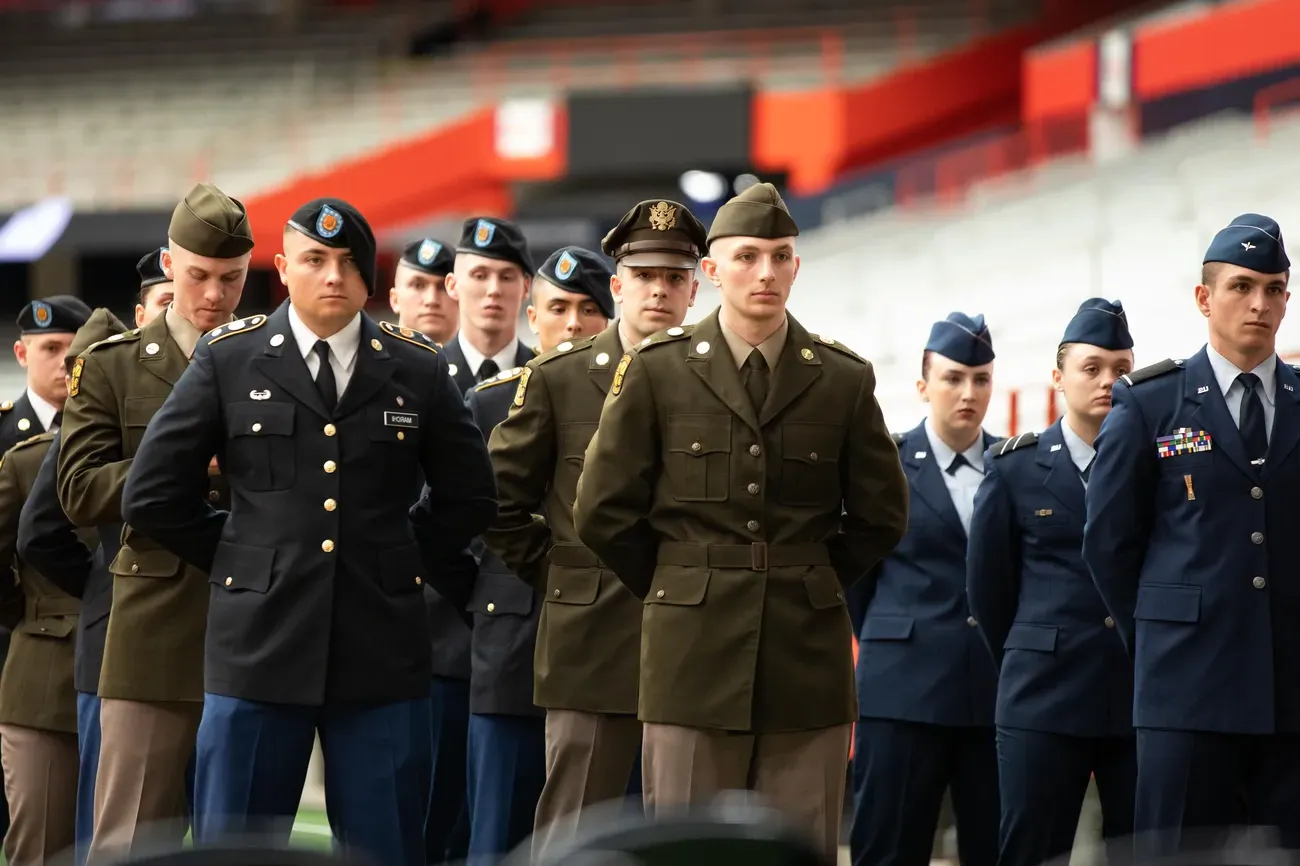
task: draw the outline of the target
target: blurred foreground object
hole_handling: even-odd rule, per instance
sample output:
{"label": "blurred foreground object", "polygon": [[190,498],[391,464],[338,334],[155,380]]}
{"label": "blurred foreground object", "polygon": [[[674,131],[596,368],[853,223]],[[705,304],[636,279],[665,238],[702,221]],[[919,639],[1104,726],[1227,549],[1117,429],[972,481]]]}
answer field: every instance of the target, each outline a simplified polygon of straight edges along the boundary
{"label": "blurred foreground object", "polygon": [[351,853],[345,854],[273,844],[248,843],[243,845],[201,846],[139,854],[111,861],[122,866],[209,866],[383,866]]}

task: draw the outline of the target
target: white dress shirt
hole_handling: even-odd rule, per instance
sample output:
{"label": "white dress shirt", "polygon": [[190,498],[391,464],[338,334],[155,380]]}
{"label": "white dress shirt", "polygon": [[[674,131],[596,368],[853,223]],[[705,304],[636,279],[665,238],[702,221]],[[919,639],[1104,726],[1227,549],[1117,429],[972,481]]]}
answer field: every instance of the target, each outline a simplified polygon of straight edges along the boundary
{"label": "white dress shirt", "polygon": [[26,394],[33,411],[45,432],[54,432],[58,428],[52,428],[53,419],[59,410],[52,404],[42,398],[28,387]]}
{"label": "white dress shirt", "polygon": [[[336,399],[340,398],[344,392],[354,369],[360,340],[361,314],[359,313],[343,328],[325,340],[330,346],[329,360],[335,377],[337,392]],[[314,348],[320,338],[299,318],[291,303],[288,314],[290,329],[311,376],[315,380],[320,368],[320,359]]]}
{"label": "white dress shirt", "polygon": [[941,473],[963,527],[969,534],[975,496],[984,474],[983,463],[984,442],[982,433],[971,446],[962,453],[969,465],[960,467],[955,473],[949,474],[947,470],[957,455],[933,430],[929,418],[923,423],[932,454]]}
{"label": "white dress shirt", "polygon": [[[486,357],[466,340],[462,331],[456,337],[471,372],[477,381],[479,369]],[[499,372],[511,369],[517,366],[516,359],[517,349],[519,342],[517,338],[509,343],[503,350],[491,358],[497,363]]]}
{"label": "white dress shirt", "polygon": [[[1207,344],[1207,355],[1218,385],[1224,397],[1229,413],[1240,429],[1240,412],[1245,389],[1237,380],[1237,376],[1246,371],[1242,371]],[[1249,372],[1255,374],[1259,378],[1261,385],[1257,390],[1261,395],[1267,435],[1270,441],[1275,411],[1276,379],[1276,356],[1270,356],[1267,360]]]}
{"label": "white dress shirt", "polygon": [[[1062,434],[1066,448],[1076,468],[1082,473],[1091,464],[1096,452],[1094,447],[1083,440],[1071,427],[1067,420],[1063,419],[1061,426]],[[1087,482],[1080,478],[1086,489]]]}

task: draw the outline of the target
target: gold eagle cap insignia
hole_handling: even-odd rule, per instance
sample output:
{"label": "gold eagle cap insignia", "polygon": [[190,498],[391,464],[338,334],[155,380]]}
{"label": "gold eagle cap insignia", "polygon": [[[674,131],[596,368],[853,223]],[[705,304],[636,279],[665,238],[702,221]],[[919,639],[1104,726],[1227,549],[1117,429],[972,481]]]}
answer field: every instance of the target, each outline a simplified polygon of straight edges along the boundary
{"label": "gold eagle cap insignia", "polygon": [[649,217],[652,229],[659,231],[668,231],[676,226],[676,207],[670,205],[666,202],[661,201],[651,207]]}

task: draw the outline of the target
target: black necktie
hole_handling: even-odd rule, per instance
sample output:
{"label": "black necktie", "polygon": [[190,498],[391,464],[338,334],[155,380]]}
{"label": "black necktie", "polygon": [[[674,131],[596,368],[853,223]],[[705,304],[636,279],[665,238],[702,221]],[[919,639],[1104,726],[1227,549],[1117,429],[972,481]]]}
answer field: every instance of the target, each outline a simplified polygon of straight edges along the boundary
{"label": "black necktie", "polygon": [[330,351],[329,344],[323,340],[318,340],[314,346],[314,350],[319,358],[320,362],[315,382],[327,411],[333,413],[337,400],[337,387],[335,377],[329,361]]}
{"label": "black necktie", "polygon": [[1095,455],[1084,468],[1080,472],[1081,477],[1085,484],[1089,481],[1091,469],[1095,461]]}
{"label": "black necktie", "polygon": [[760,351],[756,347],[746,359],[744,387],[756,412],[760,411],[766,400],[768,391],[768,374],[769,370],[766,360]]}
{"label": "black necktie", "polygon": [[481,383],[497,375],[500,371],[499,365],[492,359],[490,358],[483,361],[478,369],[476,377],[477,382]]}
{"label": "black necktie", "polygon": [[952,461],[945,471],[951,476],[955,476],[959,468],[966,466],[972,466],[962,453],[957,453]]}
{"label": "black necktie", "polygon": [[55,428],[60,427],[63,415],[62,410],[58,410],[55,414],[52,420],[51,428]]}
{"label": "black necktie", "polygon": [[1240,409],[1239,428],[1248,459],[1252,461],[1262,461],[1266,455],[1268,446],[1265,416],[1262,398],[1259,392],[1260,380],[1254,373],[1242,373],[1237,378],[1245,390]]}

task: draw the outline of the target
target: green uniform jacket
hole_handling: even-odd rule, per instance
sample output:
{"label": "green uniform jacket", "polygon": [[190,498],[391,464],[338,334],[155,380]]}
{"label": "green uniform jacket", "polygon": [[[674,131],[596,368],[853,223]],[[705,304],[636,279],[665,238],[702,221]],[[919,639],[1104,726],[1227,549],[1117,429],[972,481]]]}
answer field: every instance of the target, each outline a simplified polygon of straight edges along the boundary
{"label": "green uniform jacket", "polygon": [[[19,443],[0,458],[0,561],[13,562],[24,601],[24,614],[14,631],[9,653],[0,682],[0,723],[66,733],[77,733],[76,694],[73,681],[75,636],[81,600],[62,591],[33,569],[15,558],[19,516],[55,434],[46,432]],[[93,532],[81,530],[82,541],[92,548],[98,543]]]}
{"label": "green uniform jacket", "polygon": [[488,442],[498,485],[499,515],[483,539],[520,578],[539,589],[544,600],[536,640],[534,703],[543,708],[630,715],[636,713],[642,603],[579,540],[574,528],[572,510],[586,449],[595,431],[622,349],[615,322],[599,335],[577,343],[565,343],[529,362],[507,418],[495,428]]}
{"label": "green uniform jacket", "polygon": [[[169,335],[165,315],[160,315],[144,327],[94,344],[79,357],[64,412],[58,470],[59,498],[70,520],[78,526],[99,528],[122,523],[121,500],[126,475],[150,419],[159,410],[189,363],[183,351]],[[203,653],[209,591],[206,574],[183,564],[179,558],[127,526],[121,529],[121,545],[110,565],[114,586],[99,687],[99,697],[140,701],[201,701],[203,697]],[[220,509],[225,483],[216,475],[208,496]]]}
{"label": "green uniform jacket", "polygon": [[874,394],[873,366],[833,340],[813,337],[790,316],[787,337],[761,412],[753,410],[715,312],[695,326],[665,330],[621,360],[586,457],[573,514],[578,535],[644,603],[640,663],[639,717],[645,722],[760,733],[817,729],[852,722],[856,716],[850,622],[843,591],[891,551],[906,531],[908,497],[905,477]]}

